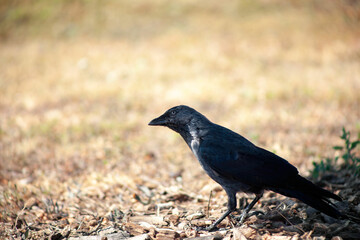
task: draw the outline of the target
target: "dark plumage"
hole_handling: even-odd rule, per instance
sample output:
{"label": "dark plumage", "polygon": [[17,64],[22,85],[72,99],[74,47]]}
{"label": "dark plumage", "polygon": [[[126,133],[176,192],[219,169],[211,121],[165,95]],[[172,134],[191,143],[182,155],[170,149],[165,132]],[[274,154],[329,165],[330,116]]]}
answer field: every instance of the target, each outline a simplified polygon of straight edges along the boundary
{"label": "dark plumage", "polygon": [[286,160],[266,150],[256,146],[245,138],[238,134],[228,129],[213,123],[204,116],[195,110],[187,106],[182,105],[171,108],[159,117],[151,121],[149,125],[165,126],[177,132],[181,135],[196,157],[207,174],[214,180],[221,185],[228,195],[228,210],[214,223],[207,229],[211,230],[227,216],[236,209],[236,193],[241,192],[252,193],[256,195],[255,199],[244,209],[239,222],[242,223],[250,210],[263,195],[264,190],[271,190],[286,196],[296,198],[316,209],[332,217],[337,218],[344,216],[334,206],[329,199],[333,199],[341,201],[340,197],[315,185],[299,175],[297,169]]}

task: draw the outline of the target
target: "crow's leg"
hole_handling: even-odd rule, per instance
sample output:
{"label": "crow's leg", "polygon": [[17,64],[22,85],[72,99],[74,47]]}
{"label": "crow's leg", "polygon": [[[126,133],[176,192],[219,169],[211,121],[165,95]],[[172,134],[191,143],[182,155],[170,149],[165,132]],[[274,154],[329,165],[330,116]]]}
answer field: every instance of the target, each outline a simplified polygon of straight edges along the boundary
{"label": "crow's leg", "polygon": [[218,219],[211,225],[205,230],[211,231],[212,230],[225,218],[236,209],[236,193],[234,193],[230,191],[226,191],[228,196],[228,204],[227,208],[228,208],[226,212]]}
{"label": "crow's leg", "polygon": [[239,221],[238,225],[241,225],[243,223],[249,212],[257,202],[263,195],[262,191],[260,194],[256,194],[256,196],[253,200],[243,211],[240,217],[240,221]]}

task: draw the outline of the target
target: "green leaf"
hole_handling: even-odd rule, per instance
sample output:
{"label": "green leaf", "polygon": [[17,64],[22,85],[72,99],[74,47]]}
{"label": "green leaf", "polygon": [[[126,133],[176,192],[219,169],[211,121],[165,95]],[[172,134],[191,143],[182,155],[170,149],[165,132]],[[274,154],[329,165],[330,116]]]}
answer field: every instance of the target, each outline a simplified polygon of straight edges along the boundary
{"label": "green leaf", "polygon": [[354,149],[359,143],[360,145],[360,140],[359,140],[352,142],[350,148],[350,150]]}
{"label": "green leaf", "polygon": [[341,146],[334,146],[333,149],[336,150],[342,150],[344,148]]}
{"label": "green leaf", "polygon": [[347,133],[344,127],[342,129],[342,134],[340,138],[342,139],[346,139]]}

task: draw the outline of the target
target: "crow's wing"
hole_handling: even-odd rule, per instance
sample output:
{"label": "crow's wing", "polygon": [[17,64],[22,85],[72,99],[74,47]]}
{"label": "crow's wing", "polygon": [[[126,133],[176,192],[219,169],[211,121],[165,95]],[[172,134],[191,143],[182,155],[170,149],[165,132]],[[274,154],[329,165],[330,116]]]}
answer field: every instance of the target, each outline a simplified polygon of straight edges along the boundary
{"label": "crow's wing", "polygon": [[264,149],[251,145],[236,144],[236,138],[234,142],[220,141],[205,141],[199,146],[198,157],[220,176],[226,179],[238,181],[254,187],[264,188],[279,187],[285,186],[289,184],[288,180],[298,175],[298,170],[284,159]]}

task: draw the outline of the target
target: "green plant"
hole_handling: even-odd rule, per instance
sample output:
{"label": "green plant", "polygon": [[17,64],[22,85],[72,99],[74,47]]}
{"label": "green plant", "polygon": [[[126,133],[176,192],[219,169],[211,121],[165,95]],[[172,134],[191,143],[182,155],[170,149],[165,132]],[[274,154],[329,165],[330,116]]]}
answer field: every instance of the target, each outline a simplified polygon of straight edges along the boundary
{"label": "green plant", "polygon": [[337,167],[337,163],[339,158],[343,159],[343,164],[339,167],[349,169],[354,172],[355,176],[360,174],[360,156],[357,156],[354,150],[355,150],[358,145],[360,145],[360,132],[358,135],[358,139],[354,141],[350,141],[350,132],[343,127],[342,130],[342,134],[340,137],[344,142],[344,146],[334,146],[333,149],[336,150],[341,151],[340,155],[333,158],[326,158],[318,163],[317,162],[313,162],[314,169],[312,171],[312,177],[316,179],[323,173],[327,171],[333,170]]}

